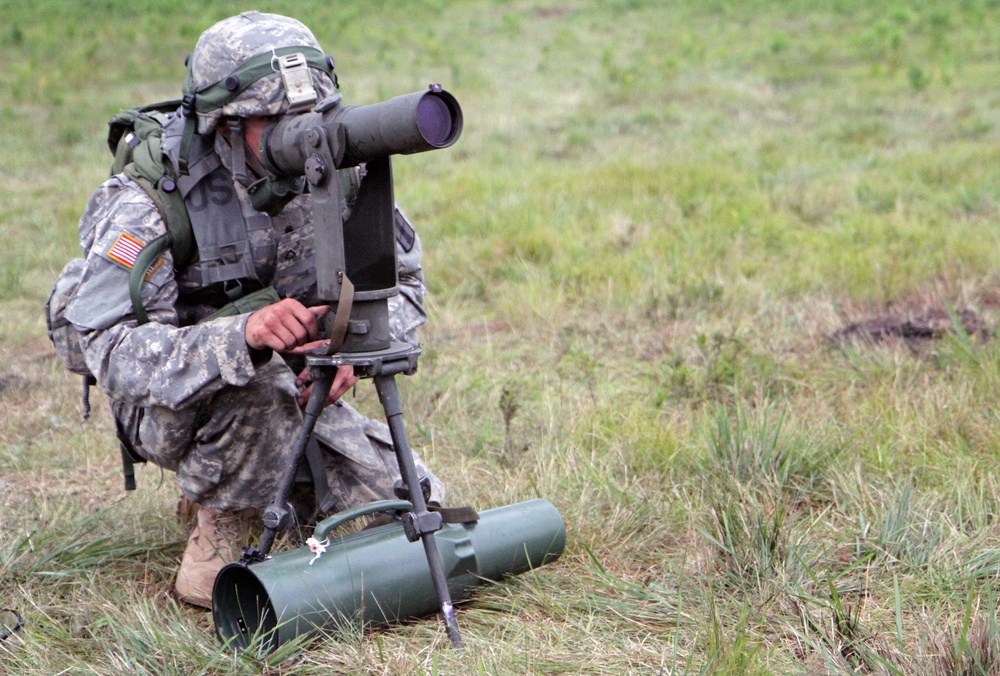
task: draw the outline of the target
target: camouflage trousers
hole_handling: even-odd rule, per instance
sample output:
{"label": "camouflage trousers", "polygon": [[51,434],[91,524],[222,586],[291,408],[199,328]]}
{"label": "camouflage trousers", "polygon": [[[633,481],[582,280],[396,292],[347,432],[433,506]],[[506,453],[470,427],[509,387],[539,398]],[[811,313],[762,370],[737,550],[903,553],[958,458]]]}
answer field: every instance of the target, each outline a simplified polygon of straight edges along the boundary
{"label": "camouflage trousers", "polygon": [[[241,387],[225,387],[197,404],[177,411],[161,407],[146,407],[139,416],[130,406],[112,406],[121,432],[132,438],[138,454],[164,468],[175,471],[181,491],[190,500],[218,512],[264,507],[274,498],[280,478],[291,461],[291,445],[303,419],[296,400],[295,374],[277,356],[259,369],[249,383]],[[393,488],[400,475],[387,424],[363,416],[344,401],[326,407],[318,420],[313,435],[319,447],[329,492],[332,511],[368,502],[393,498]],[[427,476],[431,483],[431,499],[443,504],[444,486],[414,454],[419,476]],[[313,481],[304,460],[295,481]]]}

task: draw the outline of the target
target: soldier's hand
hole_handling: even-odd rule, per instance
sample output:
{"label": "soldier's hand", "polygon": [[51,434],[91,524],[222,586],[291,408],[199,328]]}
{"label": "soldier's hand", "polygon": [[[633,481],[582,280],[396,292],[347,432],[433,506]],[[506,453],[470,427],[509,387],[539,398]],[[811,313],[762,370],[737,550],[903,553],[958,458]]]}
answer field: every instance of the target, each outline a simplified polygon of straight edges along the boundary
{"label": "soldier's hand", "polygon": [[[326,406],[334,403],[358,382],[359,378],[355,375],[353,366],[347,365],[340,365],[338,369],[326,401]],[[308,369],[304,369],[298,376],[296,380],[296,386],[302,389],[298,397],[298,403],[300,407],[304,407],[312,392],[313,384],[308,379]]]}
{"label": "soldier's hand", "polygon": [[245,330],[245,339],[248,346],[253,349],[270,348],[279,352],[284,352],[314,340],[318,337],[320,330],[318,319],[327,313],[331,307],[326,305],[307,308],[295,299],[285,299],[255,311],[248,318]]}

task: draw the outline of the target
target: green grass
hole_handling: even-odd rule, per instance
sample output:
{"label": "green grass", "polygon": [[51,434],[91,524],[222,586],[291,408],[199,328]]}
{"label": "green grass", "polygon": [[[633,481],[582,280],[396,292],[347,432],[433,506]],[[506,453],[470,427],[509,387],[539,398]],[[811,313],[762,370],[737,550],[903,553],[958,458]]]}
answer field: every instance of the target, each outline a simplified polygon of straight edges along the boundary
{"label": "green grass", "polygon": [[[137,493],[122,493],[117,447],[103,396],[95,395],[94,418],[81,426],[78,381],[61,370],[46,339],[41,310],[56,273],[77,251],[75,225],[90,193],[107,173],[106,121],[118,108],[178,96],[184,56],[206,26],[243,8],[235,2],[0,1],[0,333],[0,606],[20,609],[27,626],[0,646],[0,671],[14,673],[422,673],[991,674],[1000,660],[996,582],[1000,573],[1000,486],[996,477],[1000,344],[952,330],[920,347],[831,342],[829,336],[851,323],[881,316],[916,318],[928,308],[975,311],[994,333],[1000,306],[1000,93],[1000,6],[990,0],[897,2],[573,1],[265,3],[258,8],[298,16],[336,58],[345,99],[366,104],[441,82],[462,101],[466,130],[455,148],[395,160],[396,195],[422,234],[431,297],[419,372],[401,381],[410,433],[420,453],[450,485],[452,501],[487,508],[541,496],[556,505],[567,522],[568,548],[558,563],[482,591],[458,610],[467,649],[454,652],[435,618],[378,631],[342,630],[266,659],[221,650],[207,613],[180,605],[169,593],[186,533],[174,517],[174,477],[143,467]],[[379,413],[371,387],[360,386],[358,407]]]}

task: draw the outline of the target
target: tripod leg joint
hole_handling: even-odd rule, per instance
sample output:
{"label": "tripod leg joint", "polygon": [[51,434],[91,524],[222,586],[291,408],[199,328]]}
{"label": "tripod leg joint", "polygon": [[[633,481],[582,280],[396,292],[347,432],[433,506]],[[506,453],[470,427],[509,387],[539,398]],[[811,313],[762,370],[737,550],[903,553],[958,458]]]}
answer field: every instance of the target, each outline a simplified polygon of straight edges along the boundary
{"label": "tripod leg joint", "polygon": [[402,523],[406,537],[411,542],[415,542],[420,539],[423,535],[435,532],[442,529],[443,521],[441,515],[436,512],[426,512],[423,514],[417,514],[412,512],[408,512],[403,515]]}

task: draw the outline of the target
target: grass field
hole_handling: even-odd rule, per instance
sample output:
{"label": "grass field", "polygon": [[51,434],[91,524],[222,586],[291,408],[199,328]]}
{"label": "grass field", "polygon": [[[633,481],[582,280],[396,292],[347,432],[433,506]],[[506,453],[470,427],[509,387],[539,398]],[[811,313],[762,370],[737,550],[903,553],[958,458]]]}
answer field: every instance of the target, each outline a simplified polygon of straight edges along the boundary
{"label": "grass field", "polygon": [[[16,674],[640,673],[671,674],[982,674],[1000,673],[1000,481],[994,470],[1000,445],[1000,344],[993,340],[1000,312],[1000,6],[995,1],[619,0],[315,3],[259,2],[257,8],[293,15],[310,25],[336,62],[346,100],[367,104],[441,82],[460,99],[465,112],[465,133],[455,148],[396,160],[396,196],[422,234],[431,300],[419,372],[401,381],[411,441],[451,488],[452,502],[488,508],[540,496],[556,505],[567,522],[568,548],[558,563],[482,591],[458,610],[466,649],[454,651],[435,617],[386,630],[339,632],[270,658],[222,651],[207,613],[178,604],[170,591],[187,532],[174,516],[174,477],[142,467],[136,493],[122,492],[118,453],[105,400],[95,394],[93,418],[82,426],[78,381],[62,370],[45,336],[42,308],[58,270],[78,252],[75,225],[91,191],[107,175],[106,120],[120,108],[179,95],[183,58],[205,27],[246,7],[237,2],[0,1],[0,558],[0,606],[21,610],[27,625],[0,646],[0,672]],[[357,388],[356,405],[377,414],[375,394],[369,385]]]}

